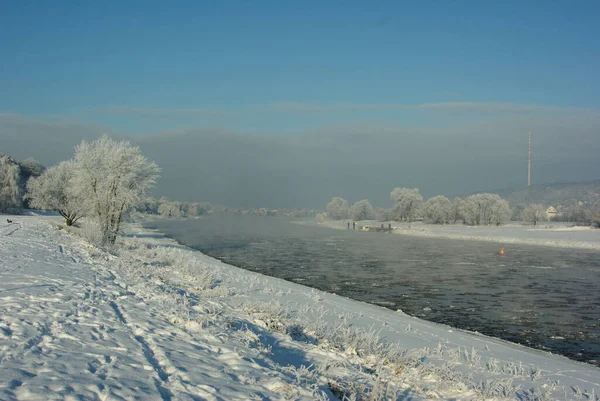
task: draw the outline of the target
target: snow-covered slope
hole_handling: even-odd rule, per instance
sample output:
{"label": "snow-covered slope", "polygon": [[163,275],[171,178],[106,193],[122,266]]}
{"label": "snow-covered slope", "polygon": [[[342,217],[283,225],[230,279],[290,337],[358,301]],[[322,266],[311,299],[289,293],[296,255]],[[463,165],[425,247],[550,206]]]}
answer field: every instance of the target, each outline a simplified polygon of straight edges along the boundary
{"label": "snow-covered slope", "polygon": [[379,400],[432,399],[597,399],[600,382],[600,369],[494,339],[427,322],[406,315],[229,266],[164,238],[161,234],[131,225],[116,257],[89,245],[78,236],[58,229],[49,218],[13,216],[14,224],[0,223],[0,399],[179,400],[350,399]]}

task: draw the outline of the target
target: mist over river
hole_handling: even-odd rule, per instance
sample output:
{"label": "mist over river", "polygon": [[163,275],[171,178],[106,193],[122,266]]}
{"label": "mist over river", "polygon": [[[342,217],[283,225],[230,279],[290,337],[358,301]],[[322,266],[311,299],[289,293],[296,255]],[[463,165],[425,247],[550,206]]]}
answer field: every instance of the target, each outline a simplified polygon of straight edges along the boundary
{"label": "mist over river", "polygon": [[294,224],[291,220],[283,218],[215,214],[198,220],[159,220],[145,223],[146,227],[158,229],[181,243],[235,266],[396,310],[431,321],[442,323],[560,354],[600,366],[600,251],[509,244],[503,256],[497,254],[501,244],[486,242],[414,237],[393,234],[329,229],[312,223]]}

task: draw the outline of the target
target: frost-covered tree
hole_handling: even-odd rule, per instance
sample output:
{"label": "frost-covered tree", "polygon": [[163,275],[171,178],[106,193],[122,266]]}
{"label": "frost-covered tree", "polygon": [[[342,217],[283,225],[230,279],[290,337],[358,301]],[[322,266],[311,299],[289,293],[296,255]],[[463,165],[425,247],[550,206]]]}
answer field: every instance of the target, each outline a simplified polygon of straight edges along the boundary
{"label": "frost-covered tree", "polygon": [[201,214],[200,207],[199,203],[195,202],[191,203],[183,203],[181,208],[184,215],[187,216],[193,217],[194,216],[198,216]]}
{"label": "frost-covered tree", "polygon": [[135,208],[139,213],[154,214],[158,214],[169,217],[191,217],[204,215],[209,213],[212,209],[212,205],[208,202],[184,202],[172,201],[165,197],[163,197],[157,200],[151,197],[148,197],[140,202]]}
{"label": "frost-covered tree", "polygon": [[594,228],[600,228],[600,208],[598,208],[593,212],[592,213],[591,222],[591,226]]}
{"label": "frost-covered tree", "polygon": [[536,226],[539,221],[543,220],[546,216],[546,208],[541,204],[533,204],[525,207],[522,212],[522,217],[523,221],[527,222],[534,226]]}
{"label": "frost-covered tree", "polygon": [[140,202],[150,188],[154,185],[160,171],[156,163],[148,161],[141,153],[139,148],[126,141],[115,141],[105,135],[93,142],[82,141],[76,148],[74,157],[75,169],[73,177],[74,193],[82,199],[87,215],[96,217],[102,234],[102,244],[107,245],[114,244],[118,235],[123,216],[131,208]]}
{"label": "frost-covered tree", "polygon": [[52,210],[58,212],[65,220],[66,226],[71,226],[84,215],[84,208],[82,200],[72,192],[72,179],[75,169],[73,161],[66,161],[44,171],[39,177],[33,177],[28,181],[26,199],[28,199],[31,207],[44,210]]}
{"label": "frost-covered tree", "polygon": [[459,207],[459,212],[464,220],[465,224],[476,225],[480,224],[480,218],[476,195],[472,195],[463,199]]}
{"label": "frost-covered tree", "polygon": [[30,157],[24,160],[19,163],[22,177],[24,181],[28,181],[29,178],[34,177],[38,177],[46,170],[45,166],[35,159]]}
{"label": "frost-covered tree", "polygon": [[205,215],[211,213],[215,207],[209,202],[204,201],[206,202],[201,202],[198,204],[198,208],[197,215]]}
{"label": "frost-covered tree", "polygon": [[555,216],[554,219],[556,221],[560,221],[560,220],[579,225],[587,225],[590,221],[591,214],[591,210],[587,210],[579,204],[572,205],[562,208],[561,216]]}
{"label": "frost-covered tree", "polygon": [[416,213],[423,201],[423,199],[418,188],[411,189],[407,188],[397,187],[391,192],[390,196],[391,200],[395,202],[394,209],[394,219],[398,221],[403,220],[411,221],[415,218]]}
{"label": "frost-covered tree", "polygon": [[[21,193],[25,194],[27,190],[27,185],[28,181],[32,178],[38,177],[47,169],[40,162],[33,158],[28,158],[20,162],[19,161],[20,173],[20,184]],[[29,199],[24,195],[22,202],[23,208],[28,208],[32,207],[29,203]]]}
{"label": "frost-covered tree", "polygon": [[136,205],[136,210],[141,213],[152,214],[158,214],[158,210],[159,204],[157,200],[155,198],[151,197],[147,197]]}
{"label": "frost-covered tree", "polygon": [[328,217],[333,220],[340,220],[348,218],[349,211],[348,202],[344,199],[340,197],[334,197],[331,202],[327,205],[326,209]]}
{"label": "frost-covered tree", "polygon": [[487,225],[494,224],[498,225],[507,221],[510,215],[510,208],[508,202],[502,199],[496,194],[483,193],[469,196],[462,201],[459,210],[466,224],[477,225]]}
{"label": "frost-covered tree", "polygon": [[527,206],[528,205],[523,203],[519,203],[517,204],[512,206],[511,219],[511,220],[515,220],[519,221],[520,220],[524,220],[524,211]]}
{"label": "frost-covered tree", "polygon": [[173,217],[177,218],[182,217],[181,202],[172,201],[170,202],[162,202],[158,208],[158,214],[164,217]]}
{"label": "frost-covered tree", "polygon": [[451,213],[452,209],[452,205],[450,201],[444,196],[440,195],[429,199],[424,206],[424,217],[427,222],[435,224],[447,224],[450,220]]}
{"label": "frost-covered tree", "polygon": [[454,224],[463,219],[461,213],[460,214],[462,199],[458,197],[457,197],[453,200],[449,217],[449,222],[453,224]]}
{"label": "frost-covered tree", "polygon": [[185,214],[188,216],[199,216],[208,214],[211,206],[209,202],[203,202],[201,203],[195,202],[187,204],[183,206]]}
{"label": "frost-covered tree", "polygon": [[21,208],[22,196],[22,190],[20,184],[20,168],[17,162],[10,157],[4,154],[0,154],[0,212],[4,212]]}
{"label": "frost-covered tree", "polygon": [[507,200],[502,199],[498,199],[493,201],[491,208],[489,222],[488,224],[494,224],[498,226],[507,222],[510,218],[511,214],[510,206]]}
{"label": "frost-covered tree", "polygon": [[366,198],[365,200],[361,200],[357,202],[351,207],[350,212],[350,216],[353,220],[358,221],[367,220],[371,220],[375,218],[375,212],[372,206]]}

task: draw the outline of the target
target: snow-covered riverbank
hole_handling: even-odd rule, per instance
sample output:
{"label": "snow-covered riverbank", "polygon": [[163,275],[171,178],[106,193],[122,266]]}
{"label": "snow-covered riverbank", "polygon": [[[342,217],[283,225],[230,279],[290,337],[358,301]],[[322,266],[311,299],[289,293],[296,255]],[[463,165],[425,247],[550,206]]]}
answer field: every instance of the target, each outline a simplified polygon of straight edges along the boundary
{"label": "snow-covered riverbank", "polygon": [[600,369],[568,359],[410,317],[406,315],[229,266],[165,238],[162,234],[130,224],[117,257],[92,247],[76,235],[57,229],[52,218],[13,216],[14,224],[0,223],[0,399],[135,399],[154,400],[203,399],[226,400],[299,399],[340,399],[357,395],[357,399],[523,399],[595,399],[600,390]]}
{"label": "snow-covered riverbank", "polygon": [[[540,224],[537,228],[517,223],[513,223],[496,227],[484,226],[478,227],[459,224],[451,225],[443,225],[425,224],[421,222],[406,223],[390,222],[385,222],[384,226],[392,225],[393,233],[397,234],[424,237],[466,240],[474,240],[507,244],[519,244],[536,245],[582,249],[600,250],[600,229],[593,229],[589,227],[568,227],[562,223],[554,223]],[[347,220],[336,221],[326,220],[317,224],[337,229],[347,229]],[[375,221],[356,222],[357,230],[364,226],[371,227],[378,227],[383,223]]]}

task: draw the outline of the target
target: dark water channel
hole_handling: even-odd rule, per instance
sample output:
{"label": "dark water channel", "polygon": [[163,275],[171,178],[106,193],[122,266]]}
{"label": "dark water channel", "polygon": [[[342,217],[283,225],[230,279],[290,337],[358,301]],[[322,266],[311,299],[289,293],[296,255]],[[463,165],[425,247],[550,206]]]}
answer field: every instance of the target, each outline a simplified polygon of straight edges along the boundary
{"label": "dark water channel", "polygon": [[600,252],[583,250],[521,245],[506,246],[507,252],[503,257],[497,254],[501,244],[482,242],[410,237],[393,234],[327,229],[319,226],[294,224],[285,219],[222,215],[216,215],[198,220],[180,221],[166,220],[147,223],[147,227],[157,228],[178,241],[232,265],[393,309],[400,309],[411,315],[546,350],[600,366]]}

